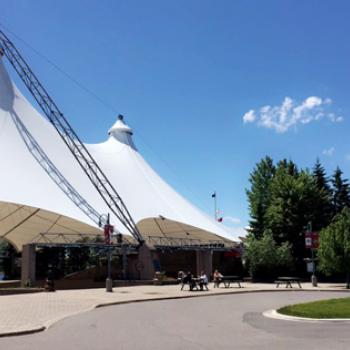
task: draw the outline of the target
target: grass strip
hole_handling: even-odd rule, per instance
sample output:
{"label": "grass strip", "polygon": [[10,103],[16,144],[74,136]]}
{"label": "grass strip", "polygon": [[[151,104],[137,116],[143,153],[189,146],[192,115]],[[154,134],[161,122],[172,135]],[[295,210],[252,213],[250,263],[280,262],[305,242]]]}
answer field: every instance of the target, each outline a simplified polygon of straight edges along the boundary
{"label": "grass strip", "polygon": [[336,299],[331,299],[312,302],[292,305],[289,305],[281,308],[277,311],[282,314],[293,316],[309,318],[317,318],[321,319],[330,318],[328,319],[337,318],[341,319],[344,318],[350,318],[350,298],[338,298]]}

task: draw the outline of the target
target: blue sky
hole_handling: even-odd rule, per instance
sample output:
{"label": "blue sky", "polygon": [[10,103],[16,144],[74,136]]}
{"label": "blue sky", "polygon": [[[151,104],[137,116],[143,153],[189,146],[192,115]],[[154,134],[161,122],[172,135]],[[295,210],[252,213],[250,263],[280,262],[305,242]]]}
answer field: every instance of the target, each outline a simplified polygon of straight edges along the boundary
{"label": "blue sky", "polygon": [[350,154],[350,102],[349,98],[350,56],[350,2],[337,0],[215,1],[200,0],[172,1],[86,1],[2,0],[0,22],[102,100],[103,104],[88,94],[13,35],[9,34],[84,141],[91,143],[104,141],[117,113],[122,113],[134,130],[136,144],[144,156],[159,173],[181,193],[209,214],[213,213],[212,191],[216,190],[221,214],[237,232],[247,223],[249,217],[245,192],[249,174],[256,162],[266,155],[271,155],[273,159],[290,158],[303,167],[312,167],[318,156],[330,174],[338,164],[349,178]]}

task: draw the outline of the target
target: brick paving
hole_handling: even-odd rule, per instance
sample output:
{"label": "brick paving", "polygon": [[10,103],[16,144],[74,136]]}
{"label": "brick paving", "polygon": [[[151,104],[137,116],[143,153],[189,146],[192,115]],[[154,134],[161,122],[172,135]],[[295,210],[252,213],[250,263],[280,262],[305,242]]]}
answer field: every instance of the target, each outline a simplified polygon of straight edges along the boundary
{"label": "brick paving", "polygon": [[[229,288],[215,288],[210,284],[210,291],[197,291],[191,292],[187,290],[181,291],[179,285],[163,286],[144,286],[120,287],[114,288],[114,293],[108,293],[103,289],[67,290],[50,293],[39,293],[15,295],[6,295],[0,296],[0,336],[38,331],[47,328],[57,321],[70,316],[88,311],[100,306],[129,302],[150,300],[178,298],[215,295],[231,293],[240,293],[266,291],[282,292],[290,289],[283,288],[281,287],[277,289],[274,284],[262,284],[242,283],[242,288],[233,287]],[[293,288],[296,291],[316,290],[327,291],[344,291],[344,284],[320,284],[318,288],[311,287],[311,284],[303,283],[303,289]]]}

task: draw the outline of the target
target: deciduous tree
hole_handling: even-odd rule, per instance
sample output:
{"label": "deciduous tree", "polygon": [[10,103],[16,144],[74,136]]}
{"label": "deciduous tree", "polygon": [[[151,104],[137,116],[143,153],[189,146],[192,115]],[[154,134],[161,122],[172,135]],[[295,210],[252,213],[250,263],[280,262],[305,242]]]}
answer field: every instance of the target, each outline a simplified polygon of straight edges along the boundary
{"label": "deciduous tree", "polygon": [[290,249],[290,245],[286,242],[279,246],[275,242],[270,231],[266,231],[260,239],[258,239],[251,235],[245,242],[245,251],[244,255],[247,267],[250,274],[254,280],[270,280],[275,278],[279,275],[288,273],[293,267],[293,261]]}
{"label": "deciduous tree", "polygon": [[321,231],[320,236],[320,247],[318,252],[319,258],[319,269],[326,274],[338,273],[342,273],[346,274],[346,288],[350,288],[350,208],[344,208],[334,219],[332,223],[326,228]]}

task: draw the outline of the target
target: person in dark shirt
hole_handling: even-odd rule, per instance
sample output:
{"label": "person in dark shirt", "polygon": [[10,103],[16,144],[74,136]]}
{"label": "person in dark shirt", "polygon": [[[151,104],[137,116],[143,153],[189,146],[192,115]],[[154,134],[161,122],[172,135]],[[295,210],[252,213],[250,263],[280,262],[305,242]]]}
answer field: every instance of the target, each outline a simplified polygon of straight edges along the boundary
{"label": "person in dark shirt", "polygon": [[189,287],[191,291],[192,291],[195,285],[195,281],[194,281],[192,273],[189,271],[185,277],[184,276],[183,283],[185,284],[189,284]]}

